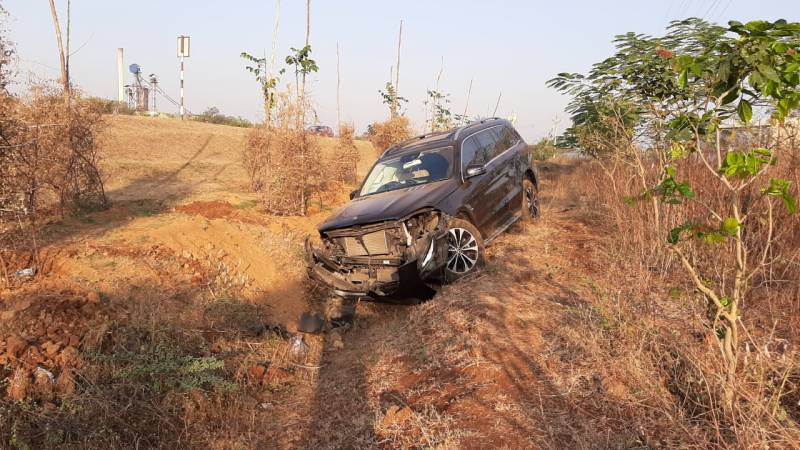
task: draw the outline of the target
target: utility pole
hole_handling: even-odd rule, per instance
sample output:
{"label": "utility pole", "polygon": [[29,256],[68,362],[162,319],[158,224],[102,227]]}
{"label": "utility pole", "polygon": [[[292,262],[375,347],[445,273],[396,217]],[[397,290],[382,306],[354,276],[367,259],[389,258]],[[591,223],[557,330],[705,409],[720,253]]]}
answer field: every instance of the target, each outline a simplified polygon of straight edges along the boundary
{"label": "utility pole", "polygon": [[310,24],[311,4],[311,0],[307,0],[307,15],[306,26],[307,24],[306,30],[305,45],[308,46],[310,41]]}
{"label": "utility pole", "polygon": [[185,115],[184,96],[185,93],[184,88],[184,56],[185,55],[181,54],[180,59],[180,117],[182,121]]}
{"label": "utility pole", "polygon": [[[299,97],[299,104],[298,129],[302,130],[305,126],[306,112],[307,108],[306,101],[306,83],[307,71],[303,68],[301,79],[301,87]],[[305,46],[309,48],[310,42],[310,32],[311,10],[311,0],[307,0],[306,3],[307,8],[306,15],[306,23]]]}
{"label": "utility pole", "polygon": [[118,82],[118,102],[121,106],[125,101],[124,86],[123,52],[123,48],[118,48],[117,51]]}
{"label": "utility pole", "polygon": [[434,91],[435,92],[432,104],[431,105],[431,132],[435,131],[436,125],[436,112],[440,103],[440,96],[441,94],[439,90],[440,82],[441,77],[443,72],[443,57],[442,55],[440,69],[436,78],[435,86]]}
{"label": "utility pole", "polygon": [[190,57],[190,40],[189,36],[184,36],[182,35],[178,37],[178,55],[180,59],[180,116],[183,121],[185,116],[184,95],[184,71],[185,57]]}

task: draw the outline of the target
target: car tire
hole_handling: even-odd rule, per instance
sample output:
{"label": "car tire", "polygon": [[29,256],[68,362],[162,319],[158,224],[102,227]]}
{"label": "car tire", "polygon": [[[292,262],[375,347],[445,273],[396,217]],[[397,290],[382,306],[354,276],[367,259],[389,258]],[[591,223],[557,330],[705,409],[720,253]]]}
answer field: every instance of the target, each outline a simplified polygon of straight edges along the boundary
{"label": "car tire", "polygon": [[536,186],[528,177],[523,179],[522,186],[522,196],[521,215],[524,222],[531,222],[539,218],[541,213],[538,188]]}
{"label": "car tire", "polygon": [[450,221],[448,229],[448,252],[444,270],[446,282],[452,282],[475,272],[484,262],[484,243],[480,233],[474,225],[468,221],[463,219],[454,219]]}

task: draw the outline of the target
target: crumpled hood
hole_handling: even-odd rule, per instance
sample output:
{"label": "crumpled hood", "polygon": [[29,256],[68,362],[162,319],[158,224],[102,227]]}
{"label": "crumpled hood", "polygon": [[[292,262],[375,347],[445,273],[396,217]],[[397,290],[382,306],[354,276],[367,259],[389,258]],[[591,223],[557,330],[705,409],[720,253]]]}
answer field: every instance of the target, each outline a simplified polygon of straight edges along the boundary
{"label": "crumpled hood", "polygon": [[389,191],[356,198],[339,208],[317,228],[322,232],[342,228],[404,218],[418,210],[427,207],[435,207],[458,187],[452,178],[427,184]]}

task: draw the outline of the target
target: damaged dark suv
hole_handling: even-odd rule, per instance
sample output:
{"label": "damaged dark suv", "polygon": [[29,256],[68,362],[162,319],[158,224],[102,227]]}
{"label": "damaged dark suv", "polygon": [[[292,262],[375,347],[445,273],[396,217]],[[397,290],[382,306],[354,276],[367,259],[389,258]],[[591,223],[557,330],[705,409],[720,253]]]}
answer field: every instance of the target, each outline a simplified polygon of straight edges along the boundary
{"label": "damaged dark suv", "polygon": [[307,265],[312,278],[330,287],[336,296],[370,298],[378,300],[426,299],[436,293],[429,284],[452,281],[473,272],[482,263],[484,246],[519,219],[531,220],[539,216],[538,179],[531,152],[510,122],[500,119],[487,119],[452,130],[420,136],[391,147],[375,163],[360,188],[351,193],[351,200],[319,226],[321,245],[314,245],[309,237],[306,241]]}

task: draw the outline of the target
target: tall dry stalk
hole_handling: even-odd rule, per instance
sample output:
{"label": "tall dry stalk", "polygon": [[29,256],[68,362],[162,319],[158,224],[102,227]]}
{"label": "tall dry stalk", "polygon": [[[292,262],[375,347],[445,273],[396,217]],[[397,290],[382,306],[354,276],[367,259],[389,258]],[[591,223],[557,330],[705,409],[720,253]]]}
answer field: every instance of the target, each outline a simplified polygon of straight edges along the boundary
{"label": "tall dry stalk", "polygon": [[[272,37],[270,61],[268,71],[268,80],[275,80],[275,70],[277,53],[279,28],[280,22],[280,8],[281,2],[280,0],[276,0],[275,20]],[[274,101],[265,96],[265,110],[266,118],[265,123],[270,127],[272,116],[272,102]],[[274,97],[274,91],[277,86],[275,82],[276,86],[271,87],[273,91],[271,95]]]}
{"label": "tall dry stalk", "polygon": [[398,115],[398,104],[397,104],[399,93],[399,81],[400,67],[401,47],[402,41],[403,21],[401,18],[399,28],[397,49],[395,70],[394,93],[393,101],[391,109],[393,117]]}
{"label": "tall dry stalk", "polygon": [[462,120],[466,121],[467,119],[467,115],[469,103],[471,95],[471,92],[473,84],[473,78],[471,78],[470,81],[466,98],[465,104],[464,111],[462,115]]}
{"label": "tall dry stalk", "polygon": [[336,66],[337,74],[337,88],[336,92],[337,112],[337,126],[341,127],[342,124],[341,119],[341,101],[340,96],[341,87],[340,64],[340,54],[339,43],[337,40],[336,46],[336,50],[337,62]]}
{"label": "tall dry stalk", "polygon": [[62,40],[62,34],[57,12],[55,2],[55,0],[49,0],[53,24],[54,25],[56,38],[60,61],[61,81],[64,90],[64,94],[68,97],[70,89],[70,85],[69,76],[66,59],[66,55]]}

